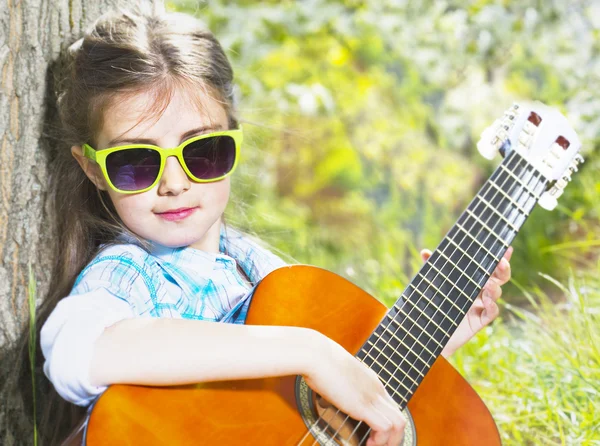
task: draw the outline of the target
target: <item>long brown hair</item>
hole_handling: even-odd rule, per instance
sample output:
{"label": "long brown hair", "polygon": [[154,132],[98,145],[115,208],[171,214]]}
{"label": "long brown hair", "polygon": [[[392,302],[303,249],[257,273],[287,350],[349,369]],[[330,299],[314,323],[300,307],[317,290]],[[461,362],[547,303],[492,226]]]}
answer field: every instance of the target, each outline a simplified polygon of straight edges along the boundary
{"label": "long brown hair", "polygon": [[[136,238],[142,247],[147,247],[146,242],[129,231],[119,218],[106,192],[98,190],[71,156],[70,147],[88,142],[94,145],[97,133],[101,127],[103,114],[115,99],[143,92],[152,92],[156,100],[149,113],[159,116],[168,104],[175,88],[189,88],[218,100],[227,114],[230,128],[237,127],[233,99],[233,70],[220,44],[198,19],[181,13],[166,12],[161,1],[141,4],[132,9],[117,9],[102,15],[64,54],[57,66],[55,91],[56,105],[61,124],[59,148],[52,169],[51,197],[57,221],[58,250],[48,294],[38,312],[37,323],[38,332],[58,301],[69,294],[77,276],[98,252],[101,244],[107,245],[115,242],[115,236],[124,231]],[[43,358],[38,343],[36,381],[39,387],[38,398],[41,407],[38,433],[42,444],[57,444],[82,417],[84,409],[65,402],[55,392],[42,371]],[[28,373],[27,349],[23,348],[23,369],[19,381],[22,388],[31,388],[31,377]],[[31,392],[24,391],[27,399]]]}

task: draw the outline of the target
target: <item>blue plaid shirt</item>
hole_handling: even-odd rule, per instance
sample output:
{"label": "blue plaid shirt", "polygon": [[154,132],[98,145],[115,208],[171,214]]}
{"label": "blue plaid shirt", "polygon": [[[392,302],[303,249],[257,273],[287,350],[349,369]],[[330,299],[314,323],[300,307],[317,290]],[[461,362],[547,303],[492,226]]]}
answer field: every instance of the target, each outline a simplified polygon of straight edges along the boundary
{"label": "blue plaid shirt", "polygon": [[[253,240],[230,227],[222,227],[220,241],[220,253],[210,253],[192,248],[169,248],[154,243],[148,253],[125,236],[120,237],[122,244],[107,246],[80,272],[69,296],[60,301],[41,330],[41,344],[45,358],[44,371],[62,397],[78,405],[87,405],[107,388],[93,386],[88,382],[92,345],[105,328],[123,319],[134,317],[157,317],[180,318],[244,324],[254,285],[274,269],[286,265],[283,261]],[[251,283],[242,278],[237,269],[238,263]]]}

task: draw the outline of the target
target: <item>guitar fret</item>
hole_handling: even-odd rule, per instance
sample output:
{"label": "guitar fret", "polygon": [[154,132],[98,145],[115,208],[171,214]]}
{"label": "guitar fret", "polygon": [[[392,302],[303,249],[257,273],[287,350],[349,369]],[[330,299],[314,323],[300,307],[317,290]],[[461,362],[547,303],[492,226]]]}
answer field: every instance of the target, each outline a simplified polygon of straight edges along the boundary
{"label": "guitar fret", "polygon": [[510,196],[498,186],[497,186],[495,182],[490,180],[490,184],[493,186],[512,203],[514,207],[524,215],[527,216],[529,215],[528,212],[523,209],[518,203],[514,201],[512,197]]}
{"label": "guitar fret", "polygon": [[[457,244],[452,239],[451,237],[446,237],[446,239],[455,245],[463,254],[465,256],[472,262],[486,273],[488,273],[488,270],[481,265],[464,250]],[[439,251],[443,254],[441,251],[443,250]]]}
{"label": "guitar fret", "polygon": [[472,299],[465,293],[459,288],[453,285],[453,282],[442,272],[432,263],[428,263],[445,279],[453,288],[457,290],[462,294],[470,301]]}
{"label": "guitar fret", "polygon": [[[404,332],[412,338],[418,343],[434,358],[437,356],[429,350],[426,346],[422,344],[420,340],[413,335],[410,331],[405,330],[404,327],[400,327],[403,328]],[[395,338],[406,347],[408,348],[404,342],[395,336],[395,333],[392,333],[386,326],[380,325],[383,329],[387,331]]]}
{"label": "guitar fret", "polygon": [[475,199],[476,198],[478,199],[486,205],[490,209],[502,218],[511,229],[516,233],[518,232],[518,229],[501,213],[490,203],[482,197],[480,195],[476,195]]}
{"label": "guitar fret", "polygon": [[[415,321],[410,315],[405,312],[400,308],[394,305],[393,307],[403,313],[409,319],[415,324],[421,328],[426,332],[426,329]],[[432,323],[442,331],[445,335],[449,337],[449,335],[434,321],[424,312],[420,313],[425,316]],[[388,313],[387,312],[386,316],[390,317],[391,320],[400,326],[402,325],[397,321]],[[430,338],[436,342],[439,346],[443,348],[443,345],[439,344],[435,338],[431,335],[430,334]],[[418,310],[418,307],[414,307],[417,308]]]}
{"label": "guitar fret", "polygon": [[[472,279],[469,275],[464,273],[461,268],[457,265],[448,257],[443,253],[443,249],[442,251],[441,249],[437,251],[448,260],[447,261],[455,267],[456,271],[458,271],[461,275],[465,277],[470,281],[477,287],[481,286],[480,285]],[[483,269],[485,270],[487,274],[487,270]]]}
{"label": "guitar fret", "polygon": [[[400,384],[409,392],[412,391],[405,385],[404,385],[398,378],[397,379],[393,373],[390,373],[390,371],[374,357],[368,352],[367,351],[367,355],[372,358],[373,362],[380,366],[385,371]],[[379,377],[383,384],[389,384],[382,381],[384,380],[380,377]],[[413,383],[417,384],[414,380]],[[386,357],[388,360],[390,359]],[[404,397],[403,400],[404,398],[406,402],[406,400]]]}
{"label": "guitar fret", "polygon": [[521,185],[523,189],[527,191],[528,194],[535,198],[536,202],[540,199],[541,196],[536,194],[533,190],[529,189],[528,185],[526,185],[522,182],[520,178],[516,176],[513,172],[508,169],[502,164],[500,164],[500,167],[506,172],[510,175]]}
{"label": "guitar fret", "polygon": [[[401,360],[399,364],[394,363],[395,367],[400,367],[401,362],[405,362],[415,371],[422,377],[423,379],[424,375],[420,369],[416,368],[413,364],[409,362],[407,358],[402,355],[394,348],[388,345],[393,351],[396,355],[400,357]],[[374,348],[382,354],[384,354],[382,350],[378,348],[376,344],[375,344],[370,341],[368,341]],[[422,360],[426,367],[430,367],[430,364]],[[420,358],[420,357],[410,350],[411,353],[417,357]],[[416,385],[418,383],[410,377]],[[388,360],[392,360],[388,358]]]}
{"label": "guitar fret", "polygon": [[[421,370],[418,369],[413,366],[401,355],[394,349],[394,353],[395,353],[403,360],[399,363],[405,362],[411,366],[423,379],[424,375]],[[390,361],[393,366],[397,369],[403,370],[400,368],[400,364],[395,363],[395,362],[381,351],[377,346],[373,345],[374,348],[389,361]],[[375,362],[388,372],[391,375],[390,371],[384,366],[369,352],[365,353],[374,360],[373,361]],[[405,376],[411,380],[414,384],[418,386],[418,382],[409,375],[411,374],[405,373],[404,377]],[[411,390],[407,388],[409,391]]]}
{"label": "guitar fret", "polygon": [[[400,356],[400,357],[423,377],[424,377],[424,375],[421,370],[418,369],[413,365],[402,355],[394,348],[389,344],[386,345],[393,349],[392,350]],[[409,348],[403,343],[402,344],[405,348],[422,362],[426,367],[430,367],[431,365],[426,361],[421,358],[420,355],[416,354],[413,350]],[[366,341],[378,350],[380,350],[376,345],[376,343],[374,343],[369,339]],[[382,338],[377,338],[380,339]]]}
{"label": "guitar fret", "polygon": [[[392,374],[383,367],[379,362],[374,359],[373,359],[374,363],[375,363],[381,366],[383,370],[384,370],[400,384],[406,389],[409,394],[412,394],[412,391],[401,382]],[[406,403],[408,402],[407,398],[398,392],[398,390],[391,387],[390,390],[401,398]],[[389,386],[389,383],[384,382],[383,378],[378,374],[379,378],[385,386]],[[372,355],[366,353],[370,356],[369,357],[373,358]]]}
{"label": "guitar fret", "polygon": [[[407,399],[395,389],[391,387],[390,388],[388,384],[388,386],[390,391],[394,394],[401,398],[406,403],[407,403]],[[412,394],[412,391],[410,391],[408,392]]]}
{"label": "guitar fret", "polygon": [[[457,221],[456,226],[466,234],[474,241],[483,249],[497,262],[501,261],[490,251],[475,237],[468,231],[459,223]],[[448,238],[450,238],[449,235]]]}
{"label": "guitar fret", "polygon": [[492,234],[495,236],[498,241],[499,241],[507,248],[510,246],[496,233],[485,223],[481,220],[472,212],[467,208],[466,210],[470,215],[470,216],[476,220],[483,226]]}
{"label": "guitar fret", "polygon": [[[443,293],[431,282],[421,273],[416,273],[424,278],[444,299],[452,304],[458,311],[462,313],[461,309],[450,299],[447,298],[444,293]],[[438,308],[427,296],[411,283],[408,286],[412,286],[414,290],[418,293],[435,307]],[[442,311],[440,309],[440,313],[444,315],[453,325],[457,326],[456,322],[447,315]]]}

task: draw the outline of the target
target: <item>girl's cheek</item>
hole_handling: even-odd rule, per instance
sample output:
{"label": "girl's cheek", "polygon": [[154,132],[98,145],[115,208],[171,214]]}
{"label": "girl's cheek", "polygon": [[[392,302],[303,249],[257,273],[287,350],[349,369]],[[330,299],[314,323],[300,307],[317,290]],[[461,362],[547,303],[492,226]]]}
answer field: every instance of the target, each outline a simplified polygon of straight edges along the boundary
{"label": "girl's cheek", "polygon": [[141,194],[125,195],[118,194],[120,195],[113,197],[113,203],[119,215],[124,222],[130,221],[140,217],[146,212],[152,212],[152,206],[150,202],[142,196],[146,193]]}
{"label": "girl's cheek", "polygon": [[227,205],[229,199],[230,193],[230,179],[229,177],[224,180],[223,181],[224,185],[220,185],[217,200],[221,205],[223,211]]}
{"label": "girl's cheek", "polygon": [[230,193],[230,180],[229,177],[217,182],[196,185],[202,188],[201,195],[204,199],[204,204],[214,208],[222,209],[224,210],[228,202]]}

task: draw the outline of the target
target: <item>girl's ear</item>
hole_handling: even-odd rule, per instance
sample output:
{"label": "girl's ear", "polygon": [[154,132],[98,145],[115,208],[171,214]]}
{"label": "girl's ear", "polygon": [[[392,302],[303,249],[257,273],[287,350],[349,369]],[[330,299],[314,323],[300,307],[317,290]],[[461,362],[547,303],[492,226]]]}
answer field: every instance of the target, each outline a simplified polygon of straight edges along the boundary
{"label": "girl's ear", "polygon": [[105,180],[99,165],[83,155],[83,151],[81,146],[71,146],[71,152],[73,156],[77,161],[88,178],[101,190],[107,190],[108,186]]}

